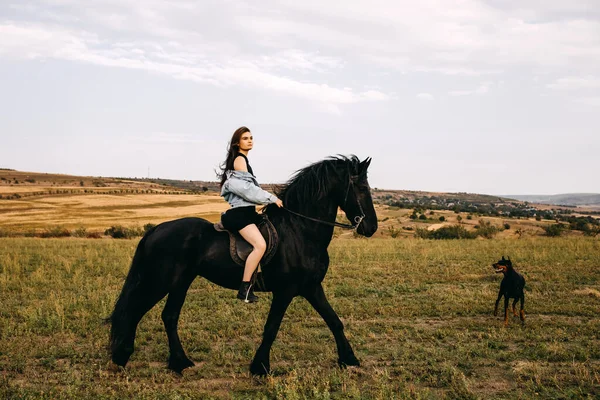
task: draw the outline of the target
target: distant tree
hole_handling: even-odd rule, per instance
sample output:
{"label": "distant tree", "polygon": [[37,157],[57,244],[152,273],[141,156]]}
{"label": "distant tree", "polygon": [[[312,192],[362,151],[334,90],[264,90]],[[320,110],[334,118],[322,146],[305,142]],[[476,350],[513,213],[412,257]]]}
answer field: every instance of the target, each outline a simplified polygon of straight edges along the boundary
{"label": "distant tree", "polygon": [[561,236],[562,233],[565,229],[565,225],[561,224],[553,224],[551,225],[542,227],[545,232],[545,236],[556,237]]}

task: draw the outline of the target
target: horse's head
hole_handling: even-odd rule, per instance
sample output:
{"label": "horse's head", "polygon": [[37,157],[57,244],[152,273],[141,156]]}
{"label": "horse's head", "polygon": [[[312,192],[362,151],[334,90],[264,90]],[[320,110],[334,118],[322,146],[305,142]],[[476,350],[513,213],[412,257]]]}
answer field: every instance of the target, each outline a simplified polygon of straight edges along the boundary
{"label": "horse's head", "polygon": [[347,179],[342,179],[341,183],[343,196],[340,200],[340,207],[345,213],[349,221],[354,225],[358,224],[357,229],[357,233],[366,237],[370,237],[377,231],[378,225],[376,213],[374,208],[367,176],[367,171],[371,161],[370,157],[361,162],[354,156],[348,160]]}

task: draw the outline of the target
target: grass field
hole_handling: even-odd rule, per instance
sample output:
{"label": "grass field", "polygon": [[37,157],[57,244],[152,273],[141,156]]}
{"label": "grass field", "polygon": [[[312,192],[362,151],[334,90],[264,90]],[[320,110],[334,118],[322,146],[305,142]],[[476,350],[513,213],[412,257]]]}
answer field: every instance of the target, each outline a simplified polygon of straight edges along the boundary
{"label": "grass field", "polygon": [[[305,300],[299,298],[292,302],[272,351],[273,376],[258,381],[248,376],[247,367],[258,345],[271,296],[263,293],[259,303],[247,306],[234,299],[234,292],[221,289],[199,278],[192,285],[181,315],[180,330],[183,346],[197,365],[179,377],[165,370],[168,347],[160,315],[164,300],[141,321],[133,359],[123,372],[110,372],[107,348],[108,327],[101,322],[109,313],[127,272],[137,240],[0,238],[0,398],[116,398],[181,399],[194,398],[309,399],[472,398],[598,398],[600,391],[600,239],[576,237],[557,238],[525,237],[519,239],[433,241],[412,239],[335,239],[330,246],[331,267],[324,283],[329,299],[345,324],[347,336],[363,366],[344,370],[337,369],[335,346],[331,333]],[[500,317],[491,316],[501,276],[495,275],[490,265],[502,255],[509,255],[527,279],[524,328],[515,319],[505,328]]]}

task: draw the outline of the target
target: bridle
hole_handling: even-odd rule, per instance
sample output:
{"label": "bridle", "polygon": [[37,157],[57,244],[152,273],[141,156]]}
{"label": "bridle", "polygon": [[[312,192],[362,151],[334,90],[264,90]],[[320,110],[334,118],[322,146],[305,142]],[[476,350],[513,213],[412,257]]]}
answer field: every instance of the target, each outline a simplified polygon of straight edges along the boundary
{"label": "bridle", "polygon": [[351,187],[355,196],[359,210],[361,215],[355,216],[354,219],[354,224],[345,224],[337,222],[333,222],[325,221],[315,218],[304,215],[288,209],[284,207],[283,208],[292,214],[309,220],[331,226],[354,230],[358,228],[365,216],[364,212],[360,203],[358,196],[354,190],[354,181],[358,179],[357,175],[353,176],[349,174],[349,181],[344,199],[344,205],[346,205],[349,192]]}

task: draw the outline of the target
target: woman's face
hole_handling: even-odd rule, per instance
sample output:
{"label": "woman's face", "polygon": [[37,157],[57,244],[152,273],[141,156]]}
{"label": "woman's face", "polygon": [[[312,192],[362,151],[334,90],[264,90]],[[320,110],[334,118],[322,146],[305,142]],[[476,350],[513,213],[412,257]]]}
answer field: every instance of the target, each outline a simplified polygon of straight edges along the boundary
{"label": "woman's face", "polygon": [[253,146],[253,137],[251,132],[244,132],[240,138],[239,146],[240,150],[247,151],[251,150]]}

